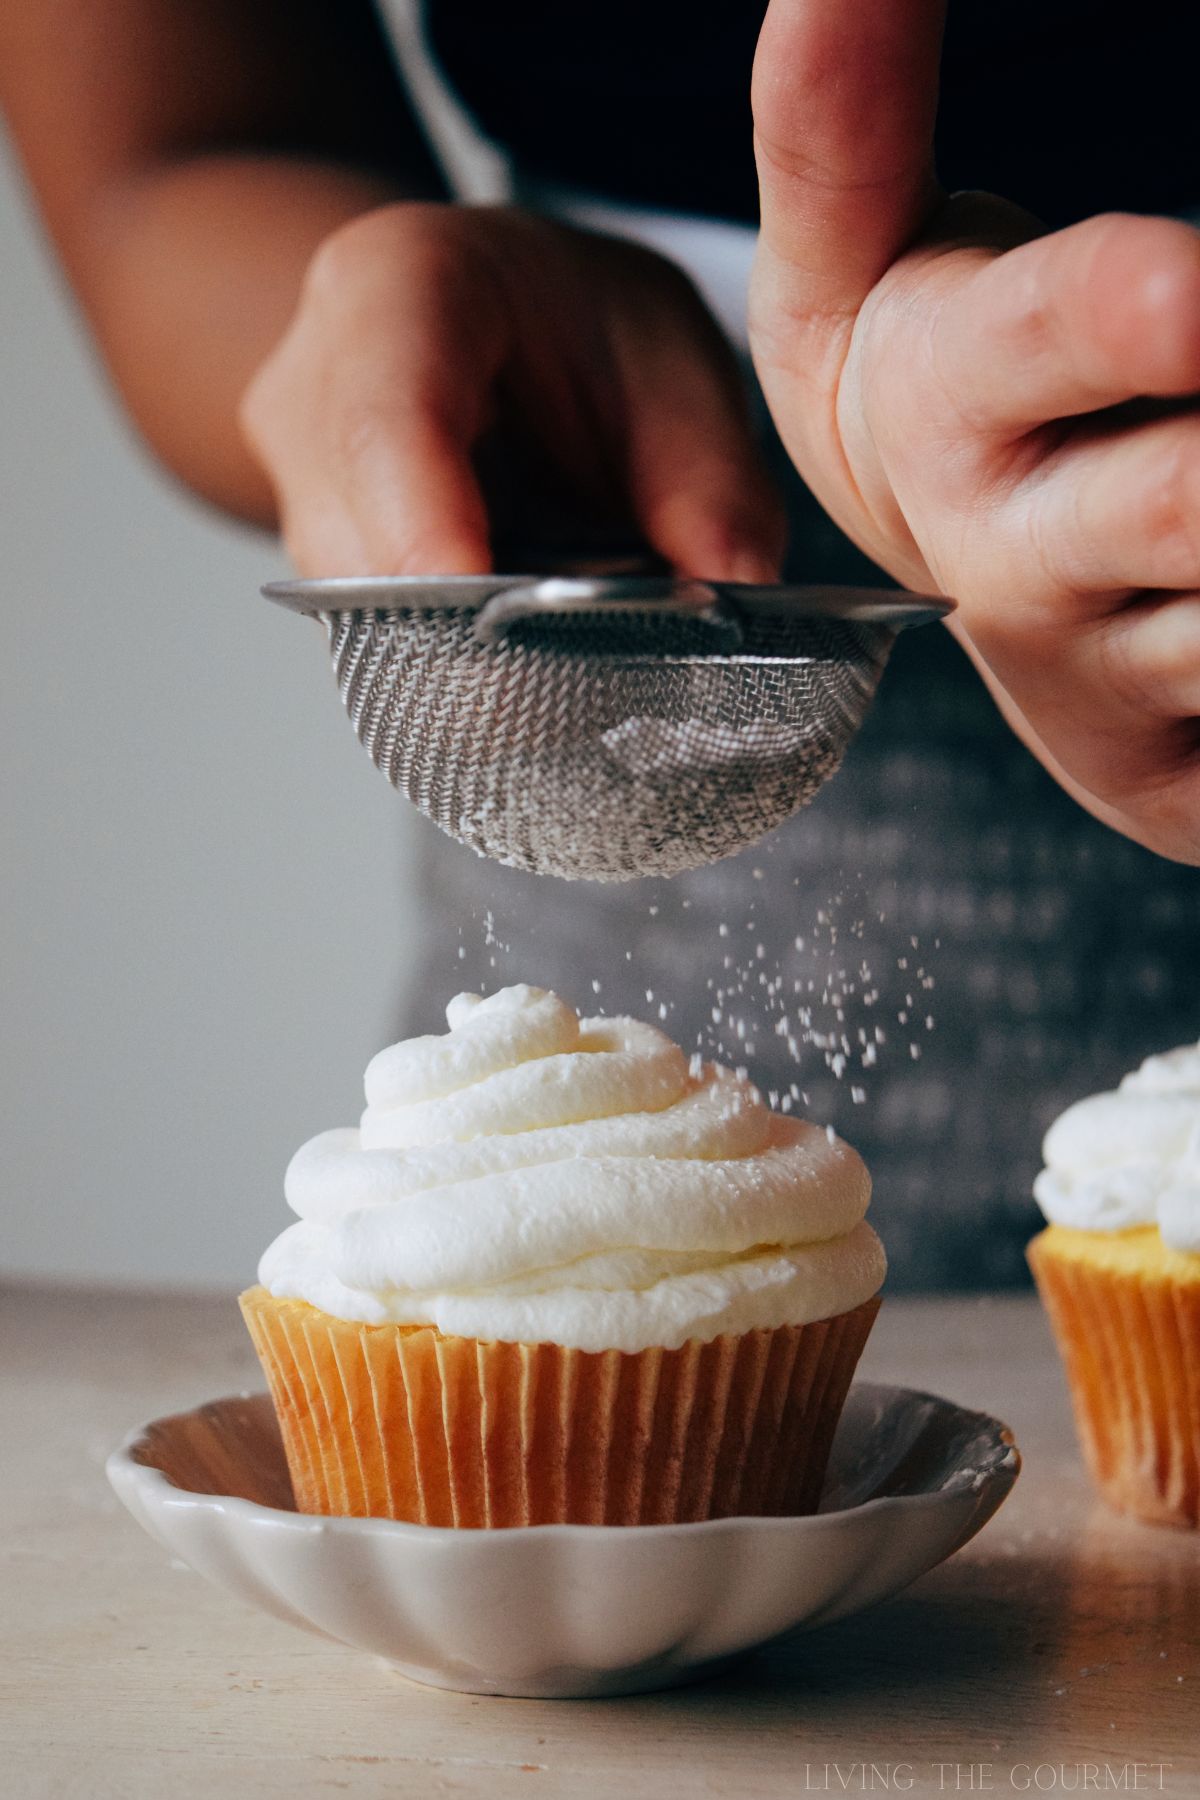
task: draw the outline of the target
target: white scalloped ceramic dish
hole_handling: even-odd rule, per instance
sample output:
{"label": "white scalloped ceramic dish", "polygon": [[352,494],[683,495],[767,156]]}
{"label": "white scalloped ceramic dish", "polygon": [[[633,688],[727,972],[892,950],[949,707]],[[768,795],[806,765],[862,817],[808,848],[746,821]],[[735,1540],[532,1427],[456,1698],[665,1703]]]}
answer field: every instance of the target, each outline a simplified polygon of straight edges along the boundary
{"label": "white scalloped ceramic dish", "polygon": [[276,1616],[384,1658],[413,1680],[468,1692],[541,1697],[616,1694],[683,1683],[791,1628],[826,1623],[890,1596],[953,1553],[985,1524],[1013,1487],[1021,1462],[1010,1432],[998,1421],[914,1390],[862,1383],[853,1388],[837,1435],[821,1512],[807,1517],[738,1517],[684,1525],[639,1527],[547,1526],[501,1530],[451,1530],[373,1519],[315,1517],[296,1513],[274,1416],[266,1394],[218,1400],[138,1428],[107,1461],[111,1485],[140,1524],[195,1570]]}

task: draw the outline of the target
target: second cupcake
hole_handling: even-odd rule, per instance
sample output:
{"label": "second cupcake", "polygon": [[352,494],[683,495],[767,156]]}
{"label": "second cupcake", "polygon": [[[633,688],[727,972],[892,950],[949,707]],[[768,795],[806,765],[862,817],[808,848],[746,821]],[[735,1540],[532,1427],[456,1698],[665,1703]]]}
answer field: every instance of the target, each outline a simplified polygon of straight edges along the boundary
{"label": "second cupcake", "polygon": [[1050,1224],[1029,1246],[1029,1258],[1065,1363],[1081,1444],[1093,1477],[1112,1505],[1154,1523],[1200,1525],[1200,1046],[1186,1046],[1148,1060],[1123,1080],[1117,1092],[1090,1096],[1068,1109],[1051,1127],[1044,1144],[1045,1166],[1033,1190]]}

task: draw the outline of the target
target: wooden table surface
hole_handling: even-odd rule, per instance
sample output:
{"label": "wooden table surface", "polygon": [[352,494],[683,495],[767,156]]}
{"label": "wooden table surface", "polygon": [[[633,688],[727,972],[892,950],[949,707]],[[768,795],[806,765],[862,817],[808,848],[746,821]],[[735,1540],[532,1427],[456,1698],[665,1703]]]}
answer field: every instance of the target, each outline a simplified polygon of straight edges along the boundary
{"label": "wooden table surface", "polygon": [[260,1382],[232,1298],[168,1298],[12,1288],[0,1290],[0,1795],[5,1800],[250,1800],[335,1794],[594,1800],[714,1796],[743,1800],[821,1793],[1200,1793],[1200,1535],[1142,1526],[1109,1513],[1089,1492],[1075,1451],[1063,1387],[1044,1322],[1033,1298],[890,1300],[883,1309],[863,1370],[996,1412],[1013,1426],[1026,1469],[999,1516],[957,1557],[872,1613],[776,1642],[718,1680],[658,1695],[582,1702],[485,1699],[419,1688],[377,1662],[262,1616],[171,1560],[121,1509],[102,1475],[104,1455],[138,1421]]}

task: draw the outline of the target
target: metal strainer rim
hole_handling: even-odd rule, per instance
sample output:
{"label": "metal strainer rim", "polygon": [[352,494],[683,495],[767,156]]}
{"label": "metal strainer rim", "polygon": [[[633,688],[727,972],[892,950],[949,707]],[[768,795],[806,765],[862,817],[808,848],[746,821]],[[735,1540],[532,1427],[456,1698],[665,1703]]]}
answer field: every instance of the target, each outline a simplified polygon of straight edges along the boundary
{"label": "metal strainer rim", "polygon": [[[576,600],[571,610],[597,609],[664,611],[663,590],[688,591],[699,618],[703,605],[756,612],[850,620],[890,626],[894,631],[944,618],[955,606],[945,597],[913,594],[897,589],[800,584],[750,584],[715,582],[676,582],[661,578],[599,576],[568,578]],[[293,611],[319,617],[333,613],[472,609],[484,616],[489,602],[503,595],[507,609],[526,619],[565,610],[550,600],[562,592],[563,576],[496,573],[491,575],[327,577],[275,581],[262,586],[264,597]],[[795,659],[755,657],[755,663]],[[727,648],[714,652],[728,659],[733,654]],[[523,598],[526,610],[511,606]],[[687,660],[704,660],[702,653]]]}

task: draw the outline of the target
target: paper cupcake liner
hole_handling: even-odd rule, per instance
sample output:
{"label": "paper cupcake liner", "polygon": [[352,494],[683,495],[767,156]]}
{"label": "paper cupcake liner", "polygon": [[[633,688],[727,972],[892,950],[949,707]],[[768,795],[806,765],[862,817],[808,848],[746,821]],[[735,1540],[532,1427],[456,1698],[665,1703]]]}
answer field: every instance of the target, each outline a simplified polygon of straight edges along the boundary
{"label": "paper cupcake liner", "polygon": [[816,1510],[837,1418],[879,1304],[877,1298],[828,1320],[636,1353],[578,1351],[550,1344],[487,1343],[443,1334],[430,1327],[372,1326],[337,1320],[303,1302],[277,1299],[259,1286],[241,1296],[242,1310],[272,1392],[300,1512],[387,1517],[438,1526],[493,1527],[556,1523],[636,1524],[688,1521],[740,1513],[791,1514]]}
{"label": "paper cupcake liner", "polygon": [[1200,1259],[1169,1250],[1155,1227],[1112,1235],[1051,1226],[1032,1241],[1027,1254],[1066,1368],[1081,1447],[1094,1480],[1111,1504],[1146,1521],[1196,1527],[1200,1522]]}

